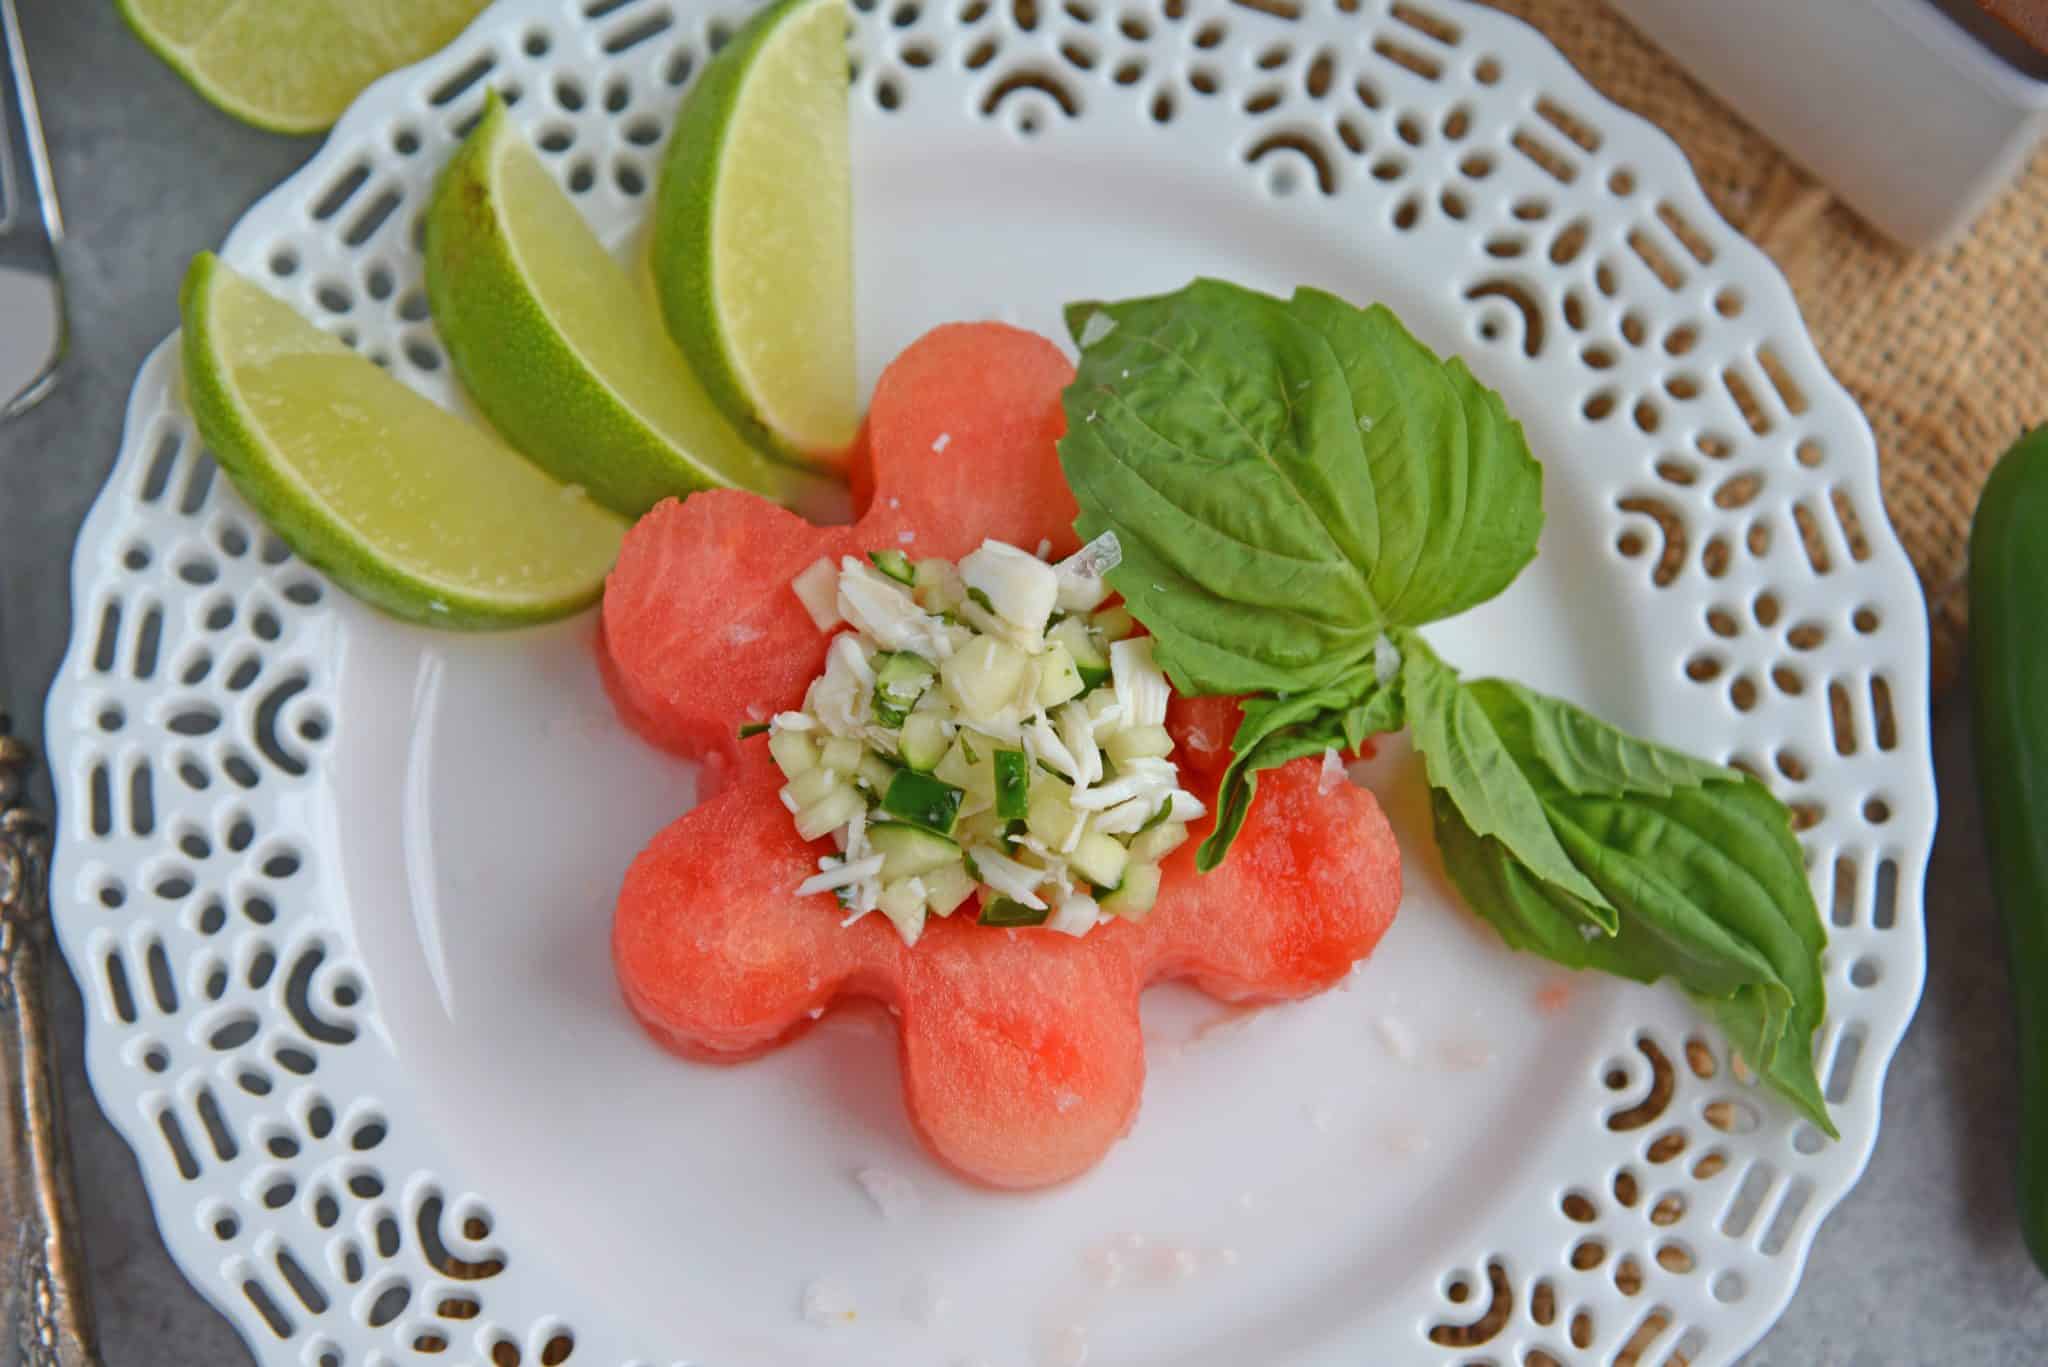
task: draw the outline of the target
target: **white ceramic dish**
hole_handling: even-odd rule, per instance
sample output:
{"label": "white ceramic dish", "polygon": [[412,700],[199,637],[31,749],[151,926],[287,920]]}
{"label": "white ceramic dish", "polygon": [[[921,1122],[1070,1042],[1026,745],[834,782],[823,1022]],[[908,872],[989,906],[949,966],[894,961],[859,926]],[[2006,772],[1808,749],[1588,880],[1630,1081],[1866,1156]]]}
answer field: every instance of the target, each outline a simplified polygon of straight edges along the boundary
{"label": "white ceramic dish", "polygon": [[[1569,977],[1505,950],[1455,905],[1432,864],[1413,764],[1391,751],[1370,767],[1410,854],[1402,919],[1347,991],[1246,1018],[1171,990],[1147,998],[1152,1070],[1138,1127],[1094,1174],[1024,1198],[965,1189],[927,1162],[902,1120],[885,1017],[835,1014],[801,1043],[736,1071],[683,1065],[648,1044],[617,1001],[606,953],[610,901],[627,859],[691,800],[694,777],[617,726],[590,665],[590,621],[488,639],[398,627],[334,591],[269,539],[195,444],[168,342],[137,379],[122,455],[76,552],[76,635],[47,719],[64,816],[57,869],[60,938],[92,1005],[89,1063],[97,1095],[138,1152],[170,1250],[268,1363],[1042,1364],[1282,1364],[1595,1361],[1729,1363],[1785,1305],[1817,1222],[1855,1180],[1876,1135],[1880,1081],[1922,982],[1920,885],[1932,827],[1923,612],[1911,569],[1882,519],[1870,435],[1807,341],[1782,280],[1716,219],[1668,140],[1597,99],[1535,32],[1476,6],[1345,1],[1290,17],[1215,0],[900,3],[857,22],[860,314],[866,375],[930,323],[993,314],[1053,332],[1062,300],[1169,287],[1202,270],[1280,289],[1303,280],[1391,303],[1430,343],[1463,352],[1523,419],[1548,469],[1544,554],[1508,595],[1440,633],[1450,655],[1568,694],[1635,730],[1753,766],[1804,811],[1817,891],[1834,924],[1819,1063],[1845,1137],[1831,1145],[1737,1078],[1676,995]],[[681,81],[744,5],[504,0],[444,54],[367,92],[314,161],[241,220],[225,255],[436,398],[458,403],[423,310],[412,228],[435,169],[495,84],[610,240],[632,239]],[[850,1327],[805,1324],[800,1297],[815,1277],[838,1278],[862,1312]],[[910,1179],[919,1209],[886,1220],[854,1177],[868,1166]],[[1185,1248],[1196,1275],[1161,1285],[1154,1260]],[[1099,1284],[1104,1247],[1125,1252],[1124,1285]]]}
{"label": "white ceramic dish", "polygon": [[1884,232],[1910,247],[1935,250],[1962,236],[1986,204],[2020,169],[2048,130],[2048,65],[1976,8],[1974,0],[1835,0],[1790,4],[1777,0],[1609,0],[1615,8]]}

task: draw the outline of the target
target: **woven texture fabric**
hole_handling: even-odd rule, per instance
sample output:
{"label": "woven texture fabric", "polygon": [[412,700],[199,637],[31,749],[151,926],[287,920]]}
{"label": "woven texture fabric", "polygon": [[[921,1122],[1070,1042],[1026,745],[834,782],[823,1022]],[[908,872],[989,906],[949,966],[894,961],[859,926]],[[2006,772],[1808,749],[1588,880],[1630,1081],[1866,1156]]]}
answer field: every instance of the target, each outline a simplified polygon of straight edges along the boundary
{"label": "woven texture fabric", "polygon": [[1831,369],[1866,412],[1878,442],[1888,512],[1916,567],[1928,598],[1937,688],[1954,681],[1965,653],[1967,536],[1976,499],[1992,463],[2025,427],[2048,418],[2048,158],[2041,148],[2018,181],[1993,202],[1962,243],[1939,253],[1914,253],[1884,238],[1599,0],[1486,0],[1536,26],[1610,99],[1658,124],[1684,148],[1710,198],[1729,223],[1767,251],[1790,281],[1815,342]]}

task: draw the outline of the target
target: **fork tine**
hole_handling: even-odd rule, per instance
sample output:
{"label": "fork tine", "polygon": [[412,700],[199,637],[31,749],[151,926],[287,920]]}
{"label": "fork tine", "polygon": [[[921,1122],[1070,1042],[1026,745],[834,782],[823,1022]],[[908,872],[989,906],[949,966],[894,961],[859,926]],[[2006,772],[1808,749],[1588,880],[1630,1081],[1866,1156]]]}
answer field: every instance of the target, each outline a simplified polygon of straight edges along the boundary
{"label": "fork tine", "polygon": [[0,422],[26,410],[51,389],[67,347],[68,337],[58,253],[64,231],[14,0],[0,0],[0,282],[14,276],[9,293],[16,309],[34,310],[27,320],[4,319],[0,322],[43,322],[46,334],[29,333],[28,351],[29,374],[0,377]]}

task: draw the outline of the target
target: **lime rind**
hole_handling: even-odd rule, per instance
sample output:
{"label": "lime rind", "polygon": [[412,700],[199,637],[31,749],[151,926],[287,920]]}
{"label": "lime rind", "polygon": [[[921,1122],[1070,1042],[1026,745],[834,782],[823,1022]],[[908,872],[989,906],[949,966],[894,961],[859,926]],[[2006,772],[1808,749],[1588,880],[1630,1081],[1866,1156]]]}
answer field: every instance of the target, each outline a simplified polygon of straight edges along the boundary
{"label": "lime rind", "polygon": [[[307,99],[294,109],[289,102],[262,102],[246,97],[232,79],[224,79],[199,58],[202,43],[177,41],[160,18],[149,13],[148,0],[116,0],[116,10],[132,32],[206,101],[240,121],[268,132],[292,135],[318,133],[332,126],[359,92],[378,77],[431,55],[452,40],[485,8],[489,0],[433,0],[395,11],[391,0],[365,5],[359,0],[330,0],[297,7],[313,17],[304,27],[315,27],[320,20],[339,21],[359,34],[362,49],[372,48],[372,35],[387,40],[372,51],[358,51],[354,76],[318,99]],[[304,50],[322,45],[269,41],[245,45],[264,55],[252,63],[245,54],[228,64],[245,89],[253,85],[252,74],[270,77],[277,87],[278,67],[293,61],[317,63],[333,59],[333,35],[327,34],[325,52]],[[222,4],[199,31],[202,39],[213,36],[220,23],[289,23],[293,12],[287,7],[261,8]],[[395,25],[387,21],[399,16],[408,22]]]}
{"label": "lime rind", "polygon": [[[378,545],[374,535],[350,523],[289,463],[238,383],[236,359],[222,327],[224,296],[237,289],[262,293],[209,252],[193,260],[181,292],[185,389],[199,431],[237,491],[298,555],[352,594],[396,617],[430,626],[475,629],[516,627],[558,619],[595,603],[626,526],[621,520],[564,487],[536,493],[559,499],[560,544],[576,543],[583,560],[555,578],[521,590],[434,573],[417,561]],[[273,354],[250,358],[258,363],[292,353],[345,369],[344,376],[366,399],[376,396],[367,386],[390,386],[407,413],[460,444],[496,441],[404,387],[301,319],[305,335],[286,338]],[[509,448],[502,448],[505,478],[492,493],[503,496],[505,483],[549,482]],[[474,516],[488,519],[487,501],[479,501]],[[507,545],[506,561],[512,562],[521,548]],[[417,459],[434,460],[435,451],[421,451]],[[480,580],[516,577],[482,574]]]}
{"label": "lime rind", "polygon": [[[779,0],[749,20],[705,68],[683,103],[657,191],[652,264],[665,321],[712,398],[733,424],[759,444],[814,463],[839,463],[856,437],[860,409],[854,377],[850,171],[846,146],[848,66],[842,52],[848,18],[843,0]],[[739,297],[747,326],[770,322],[761,332],[782,334],[778,360],[749,363],[749,346],[727,306]],[[767,290],[782,294],[758,307]]]}
{"label": "lime rind", "polygon": [[636,517],[662,499],[716,486],[743,488],[783,502],[815,502],[816,475],[765,456],[728,424],[667,335],[651,303],[609,254],[528,145],[521,130],[494,92],[480,121],[439,177],[426,220],[426,281],[437,330],[465,387],[496,428],[522,453],[559,479],[583,485],[600,503]]}

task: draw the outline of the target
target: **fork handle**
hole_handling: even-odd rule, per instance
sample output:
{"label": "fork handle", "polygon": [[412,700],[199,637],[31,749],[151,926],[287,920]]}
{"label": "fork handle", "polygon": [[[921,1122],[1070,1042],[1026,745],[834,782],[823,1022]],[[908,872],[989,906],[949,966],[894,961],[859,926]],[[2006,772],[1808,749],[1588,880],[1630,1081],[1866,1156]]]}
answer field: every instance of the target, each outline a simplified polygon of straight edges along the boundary
{"label": "fork handle", "polygon": [[65,1141],[44,986],[49,936],[48,901],[49,827],[28,804],[25,790],[34,758],[26,745],[0,728],[0,1086],[0,1257],[0,1357],[32,1367],[98,1367],[99,1361],[86,1288],[68,1146]]}

